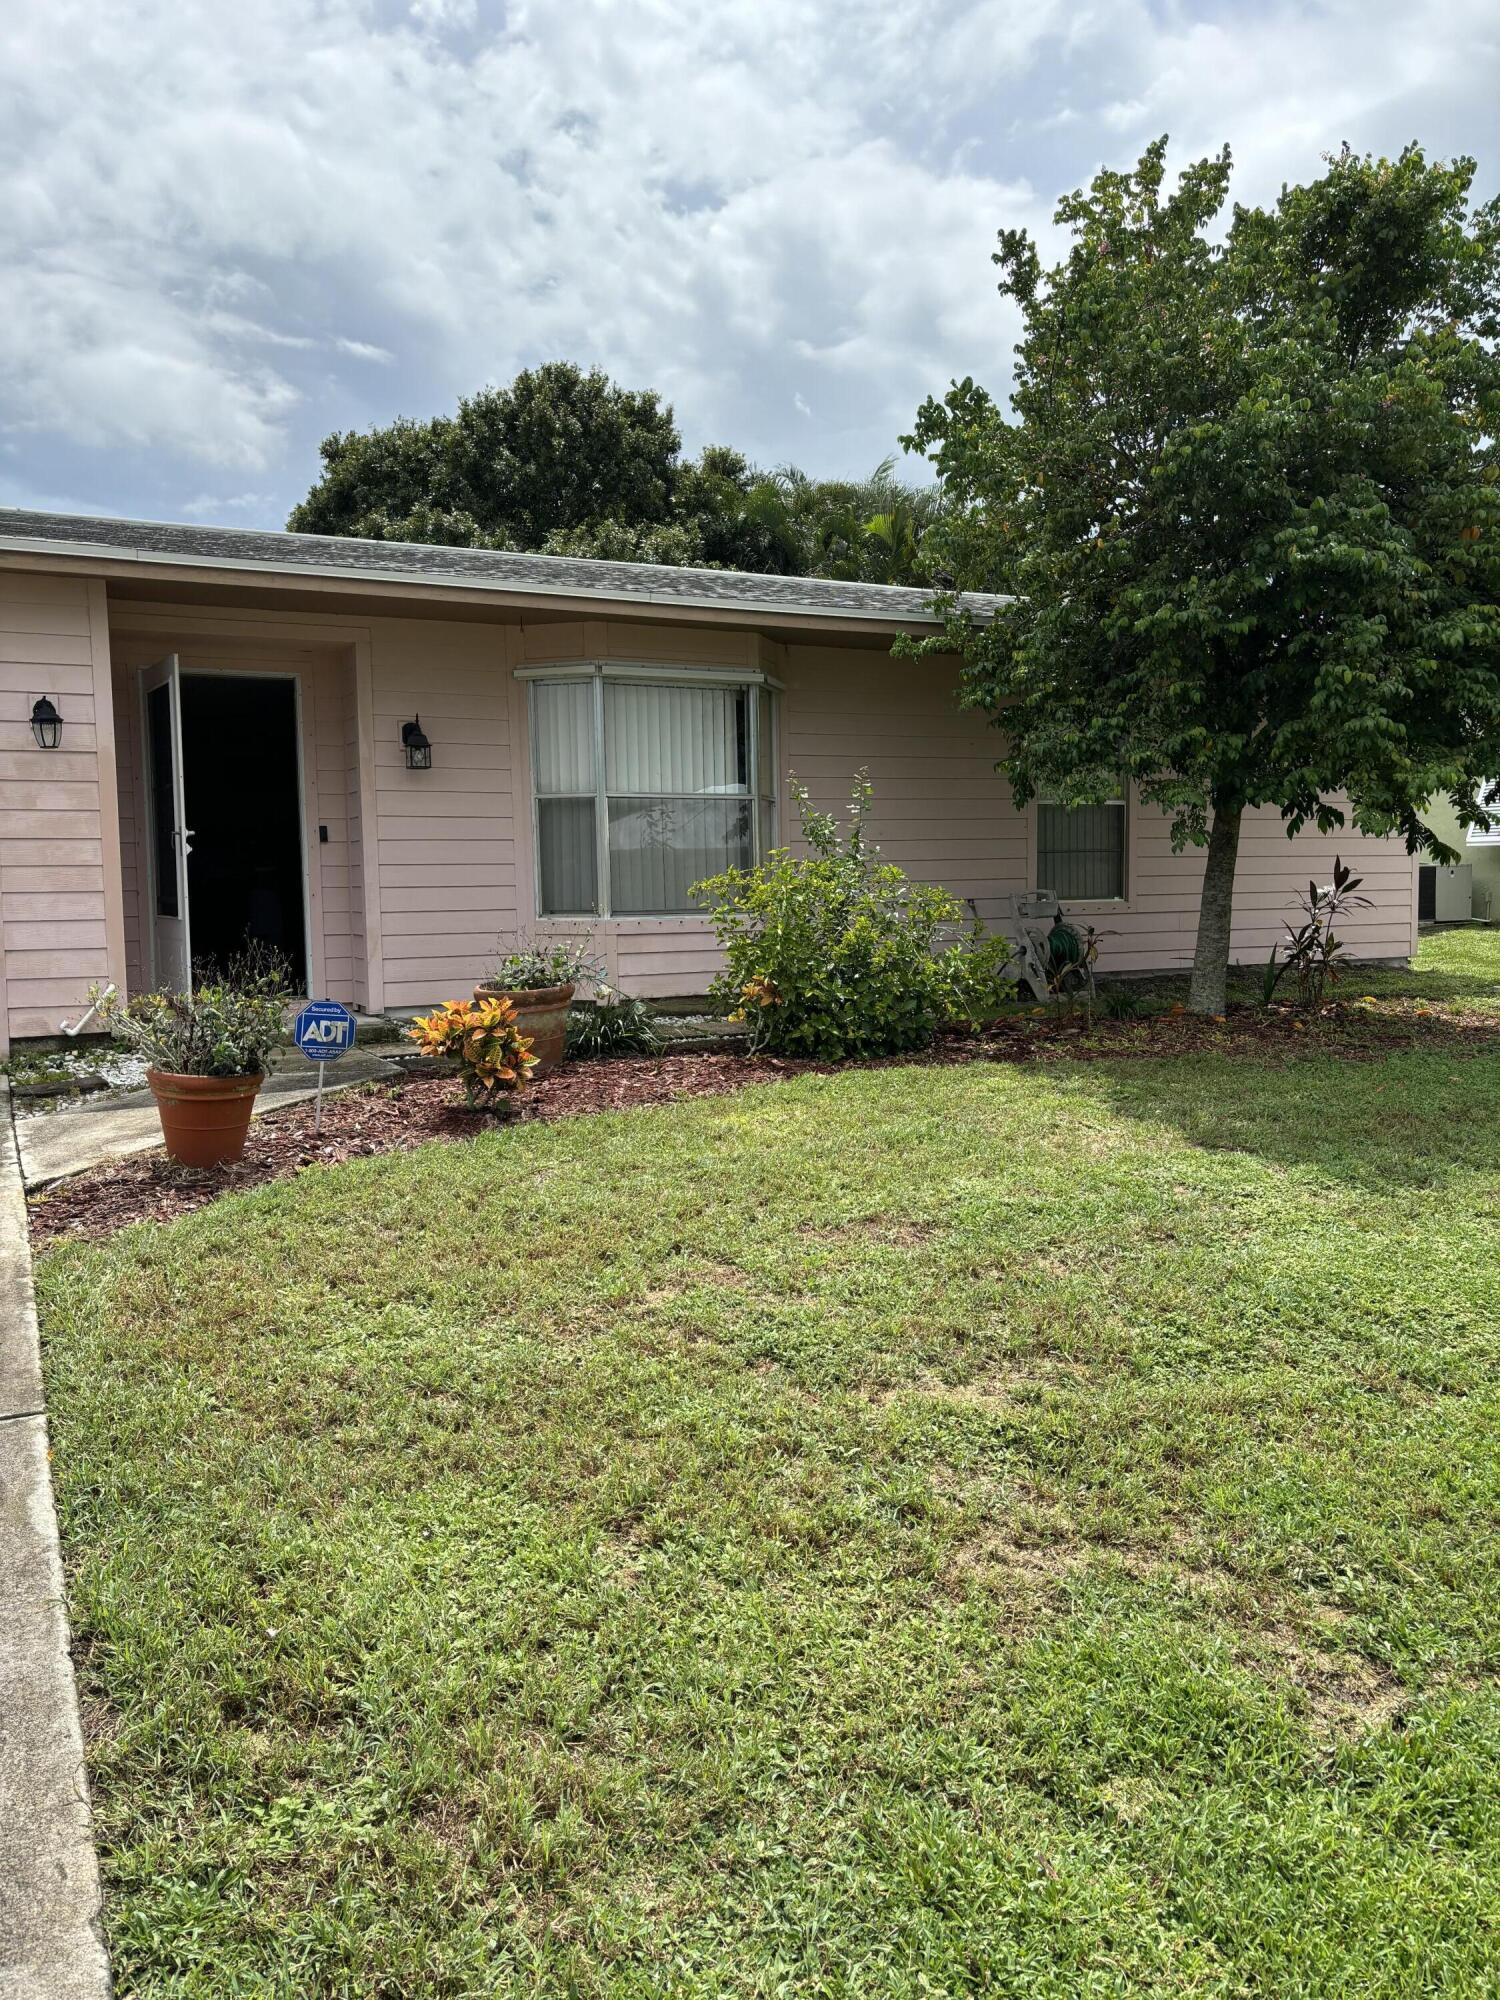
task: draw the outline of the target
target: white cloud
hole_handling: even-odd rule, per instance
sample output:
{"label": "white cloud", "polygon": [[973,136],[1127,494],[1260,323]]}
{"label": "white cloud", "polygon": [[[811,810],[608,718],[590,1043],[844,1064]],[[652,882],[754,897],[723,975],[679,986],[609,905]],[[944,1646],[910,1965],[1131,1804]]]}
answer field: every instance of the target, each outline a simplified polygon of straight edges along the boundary
{"label": "white cloud", "polygon": [[1425,0],[1293,0],[1229,10],[1204,0],[1122,0],[1114,7],[1035,0],[762,0],[753,8],[685,0],[329,0],[268,0],[240,10],[196,0],[12,0],[0,16],[0,432],[19,445],[36,492],[77,488],[89,453],[112,493],[121,467],[167,496],[219,478],[195,503],[278,519],[312,477],[321,432],[452,406],[459,393],[555,354],[592,362],[670,395],[691,442],[720,437],[771,463],[818,444],[817,471],[863,468],[888,451],[923,394],[966,372],[1003,384],[1014,322],[996,299],[989,253],[1002,222],[1046,227],[1054,195],[1168,129],[1178,158],[1233,142],[1239,196],[1265,199],[1343,138],[1388,150],[1420,135],[1438,152],[1474,148],[1489,131],[1500,0],[1474,0],[1461,16]]}
{"label": "white cloud", "polygon": [[225,515],[258,515],[275,503],[275,495],[258,491],[244,491],[226,495],[204,492],[178,504],[178,510],[183,518],[189,520],[213,520]]}

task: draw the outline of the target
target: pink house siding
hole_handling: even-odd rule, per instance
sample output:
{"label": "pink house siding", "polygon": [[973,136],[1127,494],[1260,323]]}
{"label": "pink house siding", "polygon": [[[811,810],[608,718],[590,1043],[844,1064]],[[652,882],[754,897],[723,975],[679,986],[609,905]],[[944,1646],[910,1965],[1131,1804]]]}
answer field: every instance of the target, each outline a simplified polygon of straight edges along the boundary
{"label": "pink house siding", "polygon": [[789,647],[784,655],[783,763],[807,785],[817,806],[837,810],[846,803],[856,769],[867,768],[874,787],[873,832],[885,856],[919,879],[941,883],[962,899],[973,899],[983,919],[995,919],[1003,897],[1027,885],[1027,821],[1011,803],[1009,788],[993,769],[1000,742],[980,717],[957,706],[957,667],[937,662],[907,662],[881,652],[838,648]]}
{"label": "pink house siding", "polygon": [[[90,981],[115,977],[137,992],[149,984],[149,878],[138,669],[172,651],[185,672],[291,674],[299,690],[311,986],[365,1009],[405,1012],[468,989],[485,970],[500,935],[520,928],[576,934],[578,922],[537,918],[527,675],[550,665],[598,663],[758,673],[775,687],[780,839],[795,834],[784,781],[794,771],[820,807],[841,809],[858,767],[875,781],[875,834],[886,856],[919,878],[943,883],[997,925],[1013,892],[1037,886],[1036,811],[1016,808],[993,763],[1001,741],[981,717],[958,707],[955,665],[892,659],[885,636],[840,629],[799,637],[747,612],[666,616],[639,604],[597,618],[504,599],[389,603],[320,580],[277,598],[256,578],[186,577],[176,598],[155,598],[137,577],[68,573],[65,562],[28,568],[0,556],[0,913],[5,989],[0,1021],[9,1036],[45,1034],[81,1011]],[[1337,852],[1361,869],[1372,904],[1344,927],[1357,955],[1399,960],[1416,946],[1415,864],[1398,846],[1345,832],[1288,841],[1277,814],[1253,814],[1244,833],[1232,939],[1237,960],[1263,961],[1309,874],[1325,878]],[[1101,963],[1112,971],[1179,969],[1191,961],[1202,853],[1173,854],[1164,815],[1132,803],[1123,901],[1077,909],[1107,933]],[[711,930],[700,915],[615,920],[597,926],[596,945],[614,982],[647,998],[702,993],[719,965]],[[30,736],[30,703],[51,692],[66,716],[62,749],[43,753]],[[434,746],[431,770],[408,770],[399,731],[417,715]]]}
{"label": "pink house siding", "polygon": [[[875,651],[791,646],[783,652],[783,767],[795,771],[823,809],[843,806],[856,768],[867,767],[875,788],[873,830],[886,858],[974,903],[985,922],[1000,925],[1008,896],[1038,886],[1035,808],[1017,809],[994,764],[1002,739],[982,716],[957,705],[957,667],[903,661]],[[1341,929],[1357,956],[1404,958],[1416,948],[1415,863],[1399,844],[1344,830],[1326,837],[1307,831],[1290,841],[1279,813],[1250,814],[1242,836],[1231,948],[1237,962],[1261,963],[1282,931],[1295,893],[1312,876],[1327,878],[1337,853],[1362,871],[1373,908],[1352,913]],[[1118,973],[1180,968],[1192,963],[1203,862],[1202,850],[1172,851],[1169,816],[1133,801],[1128,815],[1126,893],[1123,902],[1071,906],[1104,932],[1100,966]]]}
{"label": "pink house siding", "polygon": [[[0,573],[0,934],[3,938],[4,1003],[0,1018],[0,1040],[56,1033],[60,1020],[81,1013],[89,984],[124,976],[119,833],[113,785],[114,731],[110,697],[110,659],[103,584],[85,579]],[[39,750],[29,721],[33,701],[50,695],[65,720],[58,750]]]}
{"label": "pink house siding", "polygon": [[[497,933],[516,920],[515,746],[510,717],[509,630],[504,626],[395,619],[372,622],[370,640],[374,753],[374,796],[384,1005],[401,1010],[469,990],[493,955]],[[434,747],[430,771],[409,771],[400,738],[402,725],[418,716]]]}

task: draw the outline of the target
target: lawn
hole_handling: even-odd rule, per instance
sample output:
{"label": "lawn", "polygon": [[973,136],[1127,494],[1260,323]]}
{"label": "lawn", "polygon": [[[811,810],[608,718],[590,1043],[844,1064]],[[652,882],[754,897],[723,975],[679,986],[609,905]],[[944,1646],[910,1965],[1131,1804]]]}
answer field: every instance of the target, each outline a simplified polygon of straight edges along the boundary
{"label": "lawn", "polygon": [[[39,1270],[58,1483],[118,1981],[122,1996],[837,1995],[1475,1995],[1500,1989],[1500,1179],[1500,1058],[1432,1045],[1375,1062],[1193,1058],[854,1071],[362,1160],[229,1198],[175,1223],[51,1250]],[[1483,1005],[1474,949],[1406,987]]]}

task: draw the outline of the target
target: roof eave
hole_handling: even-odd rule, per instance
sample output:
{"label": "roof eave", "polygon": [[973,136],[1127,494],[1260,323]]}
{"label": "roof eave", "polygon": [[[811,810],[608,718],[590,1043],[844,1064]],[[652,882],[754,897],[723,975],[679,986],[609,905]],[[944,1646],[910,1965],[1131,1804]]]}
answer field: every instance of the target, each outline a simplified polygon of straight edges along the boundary
{"label": "roof eave", "polygon": [[312,564],[130,549],[116,544],[0,535],[0,563],[7,567],[87,564],[90,572],[178,582],[207,574],[228,581],[240,578],[274,586],[306,588],[331,583],[340,595],[361,592],[380,596],[479,603],[501,602],[519,608],[611,607],[622,617],[644,610],[677,619],[718,621],[751,618],[796,627],[897,633],[918,628],[936,630],[944,622],[930,610],[879,615],[835,605],[793,604],[754,596],[701,598],[680,592],[644,590],[627,593],[570,582],[565,584],[489,582],[358,565]]}

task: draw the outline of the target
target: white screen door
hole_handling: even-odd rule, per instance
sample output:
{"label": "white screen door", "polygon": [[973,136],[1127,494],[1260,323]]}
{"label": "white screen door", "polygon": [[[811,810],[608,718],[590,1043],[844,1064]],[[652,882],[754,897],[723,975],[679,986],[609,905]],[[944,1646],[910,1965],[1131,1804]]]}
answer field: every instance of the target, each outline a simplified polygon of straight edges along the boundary
{"label": "white screen door", "polygon": [[142,718],[147,783],[149,876],[151,903],[152,979],[158,989],[188,992],[191,984],[191,955],[187,861],[191,848],[191,830],[186,826],[179,665],[177,655],[140,670]]}

